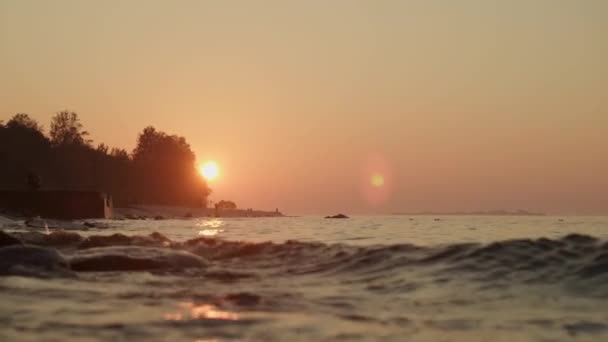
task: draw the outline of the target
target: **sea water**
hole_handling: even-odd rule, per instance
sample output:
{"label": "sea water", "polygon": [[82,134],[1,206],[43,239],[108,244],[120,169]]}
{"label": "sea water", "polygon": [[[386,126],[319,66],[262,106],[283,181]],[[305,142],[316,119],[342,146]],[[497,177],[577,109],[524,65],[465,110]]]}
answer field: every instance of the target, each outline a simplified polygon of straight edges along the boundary
{"label": "sea water", "polygon": [[1,229],[29,244],[39,245],[43,252],[58,251],[68,264],[34,265],[29,262],[13,267],[20,259],[4,249],[4,268],[0,277],[0,341],[97,341],[101,340],[190,341],[567,341],[608,341],[608,217],[456,216],[364,216],[338,220],[310,217],[159,220],[94,221],[95,229],[78,222],[48,224],[51,234],[25,226],[23,222],[0,220]]}

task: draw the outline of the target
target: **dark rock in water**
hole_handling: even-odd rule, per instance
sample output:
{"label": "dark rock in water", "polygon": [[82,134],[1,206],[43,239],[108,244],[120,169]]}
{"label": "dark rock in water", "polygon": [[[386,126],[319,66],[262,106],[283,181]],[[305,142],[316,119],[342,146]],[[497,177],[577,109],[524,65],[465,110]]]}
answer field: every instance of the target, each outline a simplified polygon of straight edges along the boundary
{"label": "dark rock in water", "polygon": [[10,234],[19,239],[25,244],[40,245],[44,245],[45,243],[46,234],[42,233],[38,231],[27,231],[23,232],[14,232]]}
{"label": "dark rock in water", "polygon": [[238,293],[226,295],[223,299],[229,301],[237,305],[242,306],[253,306],[259,304],[261,301],[261,297],[255,294],[243,292],[244,293]]}
{"label": "dark rock in water", "polygon": [[140,246],[163,247],[171,246],[171,240],[158,232],[154,232],[148,236],[128,236],[118,233],[107,236],[90,236],[83,240],[78,246],[79,249],[85,249],[99,247],[124,246]]}
{"label": "dark rock in water", "polygon": [[327,216],[324,218],[329,219],[345,219],[349,218],[349,217],[343,214],[337,214],[332,216]]}
{"label": "dark rock in water", "polygon": [[158,215],[154,217],[154,220],[165,220],[165,217],[160,215]]}
{"label": "dark rock in water", "polygon": [[36,231],[18,232],[11,233],[17,238],[24,242],[23,243],[27,244],[43,246],[74,246],[81,242],[84,239],[79,234],[72,232],[65,231],[61,230],[58,230],[48,234]]}
{"label": "dark rock in water", "polygon": [[112,247],[94,248],[78,251],[71,259],[72,269],[76,271],[104,272],[105,271],[136,271],[159,270],[172,270],[177,269],[206,267],[208,263],[203,258],[188,252],[169,249],[146,247],[122,246],[120,247]]}
{"label": "dark rock in water", "polygon": [[163,243],[163,245],[167,245],[171,244],[171,240],[165,236],[157,232],[153,232],[147,237],[155,241]]}
{"label": "dark rock in water", "polygon": [[22,244],[21,240],[18,239],[2,231],[0,231],[0,247],[15,245],[20,245]]}
{"label": "dark rock in water", "polygon": [[50,248],[46,248],[35,246],[23,245],[17,245],[0,248],[0,275],[23,275],[40,276],[61,274],[65,275],[71,273],[69,269],[69,263],[57,250]]}
{"label": "dark rock in water", "polygon": [[564,237],[563,240],[564,240],[580,244],[592,244],[596,242],[597,242],[597,238],[591,236],[580,234],[573,233]]}
{"label": "dark rock in water", "polygon": [[39,219],[32,218],[25,220],[24,223],[27,227],[39,228],[44,227],[44,223]]}
{"label": "dark rock in water", "polygon": [[59,246],[76,245],[80,243],[83,239],[83,237],[76,233],[72,232],[68,232],[61,230],[57,231],[54,231],[48,235],[44,235],[44,244],[48,246]]}
{"label": "dark rock in water", "polygon": [[192,213],[189,212],[184,214],[184,218],[191,218],[193,217]]}
{"label": "dark rock in water", "polygon": [[134,214],[126,214],[124,217],[129,220],[144,220],[148,218],[144,215],[139,216]]}
{"label": "dark rock in water", "polygon": [[570,324],[565,324],[564,328],[570,336],[575,337],[579,335],[595,335],[602,334],[608,332],[608,325],[604,323],[593,322],[589,321],[580,321]]}
{"label": "dark rock in water", "polygon": [[96,228],[97,226],[93,223],[89,222],[85,222],[82,224],[86,227],[92,228]]}
{"label": "dark rock in water", "polygon": [[0,213],[0,226],[20,226],[20,224],[12,219],[11,218],[2,216],[3,215],[18,216],[16,215],[12,215],[4,213],[1,210]]}
{"label": "dark rock in water", "polygon": [[88,237],[81,242],[78,247],[79,249],[83,249],[99,247],[112,246],[123,246],[132,244],[132,238],[123,234],[117,233],[107,236],[92,236]]}
{"label": "dark rock in water", "polygon": [[83,230],[83,224],[75,222],[70,221],[66,221],[47,219],[37,218],[33,218],[25,221],[25,225],[31,228],[36,228],[45,229],[49,228],[52,229],[75,230]]}

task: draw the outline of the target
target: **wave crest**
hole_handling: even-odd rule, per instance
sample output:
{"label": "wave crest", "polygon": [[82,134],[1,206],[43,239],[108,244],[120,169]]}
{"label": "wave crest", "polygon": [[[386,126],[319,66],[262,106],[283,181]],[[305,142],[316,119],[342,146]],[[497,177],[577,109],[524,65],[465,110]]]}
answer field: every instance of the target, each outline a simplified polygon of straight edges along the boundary
{"label": "wave crest", "polygon": [[[432,247],[424,247],[407,244],[385,245],[360,247],[341,244],[326,244],[318,242],[289,241],[282,243],[265,242],[259,243],[221,240],[217,238],[201,237],[182,242],[173,241],[156,231],[148,236],[115,234],[106,236],[96,235],[84,237],[74,232],[56,231],[50,234],[35,232],[10,233],[11,237],[22,243],[56,248],[68,255],[87,255],[86,251],[92,249],[98,254],[120,246],[130,246],[129,253],[134,253],[139,248],[153,248],[170,251],[191,253],[205,260],[221,264],[228,263],[236,268],[254,267],[259,270],[266,269],[272,272],[284,274],[355,274],[368,276],[379,275],[385,277],[397,274],[403,270],[425,268],[449,276],[471,275],[480,280],[520,279],[526,282],[545,281],[557,281],[569,278],[589,279],[606,276],[608,272],[608,243],[587,235],[571,234],[559,239],[523,239],[499,241],[488,244],[463,243]],[[118,259],[106,258],[114,263],[121,263]],[[108,269],[108,267],[96,265],[98,269]],[[141,265],[155,264],[155,260]],[[126,269],[118,264],[117,269]],[[12,240],[5,236],[6,242]]]}

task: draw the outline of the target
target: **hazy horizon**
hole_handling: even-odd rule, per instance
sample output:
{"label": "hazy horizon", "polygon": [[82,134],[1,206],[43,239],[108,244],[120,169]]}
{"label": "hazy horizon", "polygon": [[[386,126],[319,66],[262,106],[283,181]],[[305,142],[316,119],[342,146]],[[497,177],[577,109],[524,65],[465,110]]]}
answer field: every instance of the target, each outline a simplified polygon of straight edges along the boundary
{"label": "hazy horizon", "polygon": [[233,199],[239,206],[282,211],[287,214],[379,213],[433,211],[526,210],[557,214],[608,214],[608,2],[602,1],[397,1],[267,1],[265,6],[245,1],[58,1],[0,0],[0,121],[19,113],[28,113],[48,129],[51,116],[64,108],[77,112],[94,142],[132,150],[138,133],[147,125],[186,137],[200,161],[217,160],[222,172],[212,184],[212,200]]}

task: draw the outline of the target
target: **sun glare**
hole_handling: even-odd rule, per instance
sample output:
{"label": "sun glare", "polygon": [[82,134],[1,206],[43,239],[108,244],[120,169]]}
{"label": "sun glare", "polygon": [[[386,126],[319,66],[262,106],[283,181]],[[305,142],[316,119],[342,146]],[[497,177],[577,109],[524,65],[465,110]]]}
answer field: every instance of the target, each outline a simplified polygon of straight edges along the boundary
{"label": "sun glare", "polygon": [[374,174],[371,178],[371,184],[376,187],[380,187],[384,185],[384,178],[382,175],[378,174]]}
{"label": "sun glare", "polygon": [[219,168],[218,164],[214,161],[208,161],[201,165],[199,169],[200,174],[207,180],[211,181],[218,177],[219,175]]}

